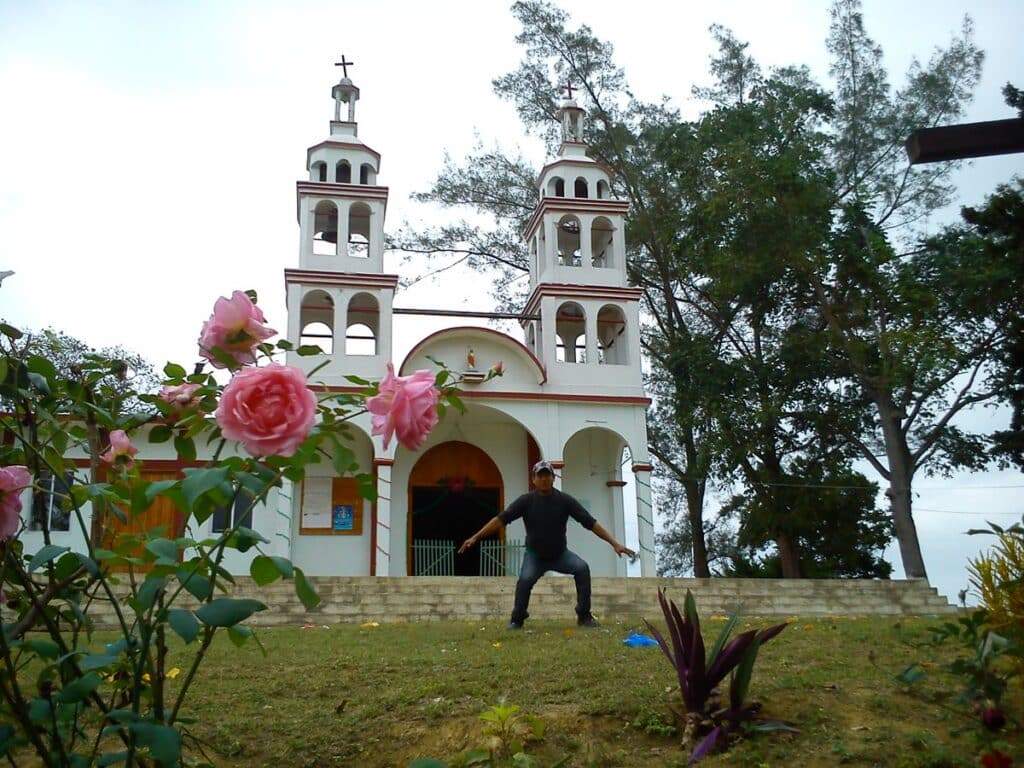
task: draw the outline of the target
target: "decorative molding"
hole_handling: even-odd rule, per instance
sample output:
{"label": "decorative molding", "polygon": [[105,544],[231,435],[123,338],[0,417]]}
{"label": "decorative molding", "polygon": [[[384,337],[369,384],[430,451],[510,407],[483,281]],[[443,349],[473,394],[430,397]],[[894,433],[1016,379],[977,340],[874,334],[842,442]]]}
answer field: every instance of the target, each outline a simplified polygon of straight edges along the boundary
{"label": "decorative molding", "polygon": [[[643,294],[643,289],[625,286],[624,287],[557,283],[545,283],[537,284],[524,305],[523,315],[534,315],[538,310],[540,300],[545,296],[554,296],[570,298],[612,299],[627,301],[639,301]],[[526,321],[519,321],[523,326]]]}
{"label": "decorative molding", "polygon": [[555,469],[563,469],[566,463],[562,460],[549,460],[548,463]]}
{"label": "decorative molding", "polygon": [[632,465],[632,470],[634,473],[643,472],[649,472],[653,470],[653,465],[649,463],[637,463]]}
{"label": "decorative molding", "polygon": [[373,465],[376,469],[376,467],[384,466],[391,467],[394,463],[394,459],[381,457],[373,458]]}
{"label": "decorative molding", "polygon": [[286,307],[287,305],[287,288],[288,284],[321,285],[341,287],[378,288],[395,290],[399,280],[398,276],[390,274],[338,272],[319,270],[293,269],[287,268],[284,271],[286,294]]}
{"label": "decorative molding", "polygon": [[307,148],[307,171],[309,167],[311,154],[315,151],[322,148],[332,147],[349,150],[364,151],[372,155],[377,159],[378,165],[374,172],[379,173],[379,166],[381,157],[380,153],[374,150],[361,142],[347,142],[335,140],[326,140]]}
{"label": "decorative molding", "polygon": [[578,198],[568,197],[552,197],[546,196],[541,199],[524,228],[521,236],[527,240],[531,237],[544,214],[550,210],[554,210],[559,212],[604,213],[619,215],[624,215],[629,212],[629,202],[611,199]]}
{"label": "decorative molding", "polygon": [[610,480],[606,482],[606,487],[622,487],[626,485],[626,481],[622,480]]}
{"label": "decorative molding", "polygon": [[[618,405],[640,405],[649,406],[652,401],[650,397],[589,394],[579,394],[544,392],[528,392],[477,390],[461,390],[458,396],[463,399],[530,400],[557,402],[591,402]],[[364,391],[364,387],[341,385],[319,385],[311,384],[310,388],[315,391],[328,392],[356,393]]]}

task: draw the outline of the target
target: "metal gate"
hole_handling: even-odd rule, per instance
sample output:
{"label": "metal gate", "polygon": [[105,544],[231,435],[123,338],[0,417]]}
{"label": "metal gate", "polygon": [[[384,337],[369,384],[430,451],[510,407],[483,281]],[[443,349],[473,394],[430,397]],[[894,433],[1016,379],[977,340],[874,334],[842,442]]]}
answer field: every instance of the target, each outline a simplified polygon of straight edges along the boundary
{"label": "metal gate", "polygon": [[413,540],[413,576],[453,576],[455,572],[454,564],[455,542],[450,540],[440,540],[426,539],[426,540]]}
{"label": "metal gate", "polygon": [[491,539],[480,542],[480,575],[485,576],[517,576],[521,567],[525,546],[520,540],[507,540],[503,542],[497,539]]}

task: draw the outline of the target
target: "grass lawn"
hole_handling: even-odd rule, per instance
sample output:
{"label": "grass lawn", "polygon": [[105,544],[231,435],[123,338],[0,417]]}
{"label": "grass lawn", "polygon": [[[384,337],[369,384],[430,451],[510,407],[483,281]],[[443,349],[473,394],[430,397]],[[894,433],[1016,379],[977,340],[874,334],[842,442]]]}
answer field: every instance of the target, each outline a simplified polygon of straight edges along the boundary
{"label": "grass lawn", "polygon": [[[568,754],[570,766],[680,766],[686,763],[675,736],[662,731],[669,721],[665,703],[676,700],[671,669],[658,648],[629,649],[620,642],[638,623],[613,623],[598,630],[577,630],[568,622],[528,622],[528,631],[510,634],[498,623],[405,624],[363,629],[350,624],[315,629],[283,628],[260,631],[266,657],[251,643],[238,651],[224,638],[213,646],[186,709],[202,719],[195,732],[209,743],[216,764],[243,766],[404,766],[416,756],[452,757],[483,742],[479,712],[503,698],[546,721],[547,735],[528,749],[547,765]],[[892,677],[910,663],[928,657],[906,643],[925,639],[928,619],[798,620],[761,651],[751,694],[764,703],[765,715],[797,724],[800,735],[763,734],[705,762],[709,766],[974,766],[977,753],[973,724],[941,704],[953,707],[954,683],[932,665],[924,688],[936,696],[928,702],[902,691]],[[1011,701],[1012,716],[1022,718],[1022,696]],[[184,668],[189,650],[178,650],[172,661]],[[721,619],[708,622],[707,633],[715,635]]]}

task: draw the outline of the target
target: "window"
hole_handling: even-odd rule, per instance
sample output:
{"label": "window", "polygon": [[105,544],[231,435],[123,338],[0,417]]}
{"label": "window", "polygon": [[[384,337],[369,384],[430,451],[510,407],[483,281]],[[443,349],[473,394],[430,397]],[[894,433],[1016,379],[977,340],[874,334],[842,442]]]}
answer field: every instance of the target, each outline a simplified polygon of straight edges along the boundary
{"label": "window", "polygon": [[628,363],[628,354],[625,331],[626,325],[622,309],[613,305],[606,305],[600,310],[597,318],[598,330],[599,363],[622,365]]}
{"label": "window", "polygon": [[585,314],[583,308],[576,302],[566,302],[560,306],[556,314],[556,361],[570,363],[585,363],[587,342],[585,332]]}
{"label": "window", "polygon": [[226,506],[216,509],[212,516],[212,533],[221,533],[230,528],[239,524],[245,527],[252,528],[252,512],[256,501],[254,496],[248,489],[240,488],[237,494],[232,509],[232,513],[229,520],[229,511]]}
{"label": "window", "polygon": [[348,256],[358,258],[368,258],[370,249],[370,232],[371,210],[367,204],[359,202],[351,205],[348,218],[349,226]]}
{"label": "window", "polygon": [[327,168],[326,163],[320,161],[313,164],[311,168],[311,180],[313,181],[326,182],[327,178]]}
{"label": "window", "polygon": [[338,208],[332,201],[322,200],[315,207],[314,214],[313,255],[336,255],[337,251],[338,225]]}
{"label": "window", "polygon": [[376,173],[372,165],[365,163],[360,165],[360,184],[376,184]]}
{"label": "window", "polygon": [[597,197],[600,199],[608,199],[610,196],[609,191],[609,187],[608,183],[602,180],[597,181]]}
{"label": "window", "polygon": [[325,291],[319,290],[309,291],[303,298],[300,313],[300,345],[310,345],[320,347],[324,354],[333,354],[333,344],[334,306],[333,300]]}
{"label": "window", "polygon": [[581,265],[581,228],[579,219],[574,216],[568,215],[559,220],[557,228],[558,252],[558,263],[563,266],[577,267]]}
{"label": "window", "polygon": [[346,355],[374,355],[378,354],[377,343],[379,324],[379,306],[377,300],[373,295],[365,293],[358,293],[350,299],[347,309],[346,336]]}
{"label": "window", "polygon": [[336,174],[335,178],[337,183],[351,183],[351,167],[348,161],[342,160],[336,164]]}
{"label": "window", "polygon": [[547,196],[552,197],[565,197],[565,181],[560,177],[555,176],[550,179],[547,186]]}
{"label": "window", "polygon": [[577,198],[589,198],[589,189],[587,180],[582,177],[578,177],[574,183],[574,196]]}
{"label": "window", "polygon": [[29,523],[29,530],[42,530],[47,523],[50,531],[69,531],[70,525],[71,506],[69,495],[74,476],[72,472],[66,472],[63,478],[54,476],[46,470],[40,476],[37,484],[45,490],[37,490],[33,492],[32,514]]}
{"label": "window", "polygon": [[613,247],[614,229],[609,219],[605,217],[598,217],[592,222],[591,232],[592,266],[598,268],[613,267]]}

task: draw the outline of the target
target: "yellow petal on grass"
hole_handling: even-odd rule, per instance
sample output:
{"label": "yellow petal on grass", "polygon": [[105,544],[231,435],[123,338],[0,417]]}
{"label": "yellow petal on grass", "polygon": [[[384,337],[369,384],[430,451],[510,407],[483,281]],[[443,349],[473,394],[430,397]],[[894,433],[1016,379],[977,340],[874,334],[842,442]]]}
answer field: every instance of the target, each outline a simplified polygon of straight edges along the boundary
{"label": "yellow petal on grass", "polygon": [[805,629],[803,630],[813,630],[815,625],[811,624],[805,624],[803,628]]}
{"label": "yellow petal on grass", "polygon": [[374,621],[370,621],[364,623],[360,625],[360,628],[365,629],[375,628],[380,626],[379,622]]}
{"label": "yellow petal on grass", "polygon": [[174,667],[167,671],[165,676],[170,679],[174,679],[179,676],[181,672],[181,668]]}
{"label": "yellow petal on grass", "polygon": [[149,673],[143,673],[142,678],[143,682],[148,683],[149,683],[151,678]]}
{"label": "yellow petal on grass", "polygon": [[566,638],[570,638],[574,635],[575,631],[571,628],[566,627],[568,628],[563,629],[563,634]]}
{"label": "yellow petal on grass", "polygon": [[495,642],[491,644],[493,648],[499,649],[503,646],[501,642]]}

